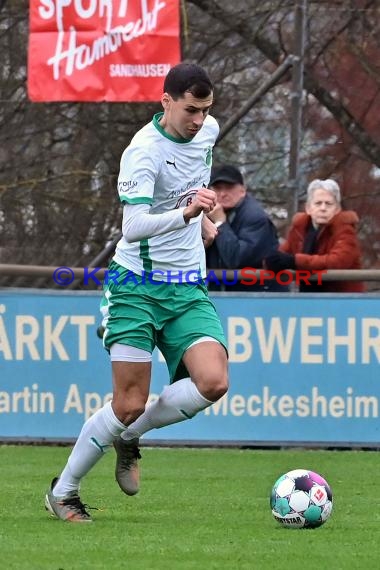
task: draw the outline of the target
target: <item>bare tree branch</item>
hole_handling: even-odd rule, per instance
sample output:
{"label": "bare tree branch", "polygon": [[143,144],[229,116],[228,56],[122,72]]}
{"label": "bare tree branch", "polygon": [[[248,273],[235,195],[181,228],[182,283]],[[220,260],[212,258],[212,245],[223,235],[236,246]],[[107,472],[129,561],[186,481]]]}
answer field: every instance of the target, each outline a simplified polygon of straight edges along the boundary
{"label": "bare tree branch", "polygon": [[[367,158],[377,166],[380,167],[380,146],[371,137],[359,122],[350,112],[343,103],[335,98],[320,82],[308,65],[305,62],[304,81],[305,88],[325,107],[353,138],[358,146]],[[250,21],[241,19],[237,21],[232,12],[225,9],[214,1],[206,0],[187,0],[191,3],[221,22],[232,32],[240,34],[243,39],[248,43],[252,44],[264,54],[274,64],[279,65],[284,55],[279,47],[271,40],[265,37],[264,34],[255,34],[252,38],[252,31]]]}

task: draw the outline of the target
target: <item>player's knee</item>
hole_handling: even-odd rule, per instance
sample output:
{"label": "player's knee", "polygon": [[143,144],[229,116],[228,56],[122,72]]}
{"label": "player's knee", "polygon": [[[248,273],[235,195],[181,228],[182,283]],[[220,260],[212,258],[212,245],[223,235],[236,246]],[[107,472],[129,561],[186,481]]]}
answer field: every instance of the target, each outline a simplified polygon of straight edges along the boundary
{"label": "player's knee", "polygon": [[228,380],[226,376],[221,378],[215,379],[215,378],[208,382],[206,384],[203,388],[202,393],[204,397],[213,402],[219,400],[227,392],[228,388]]}
{"label": "player's knee", "polygon": [[129,407],[127,412],[128,416],[128,421],[129,423],[135,421],[145,410],[145,406],[137,405],[133,406],[133,405]]}
{"label": "player's knee", "polygon": [[137,402],[124,402],[115,403],[114,401],[113,405],[114,411],[119,420],[126,425],[128,425],[137,419],[145,410],[145,404]]}

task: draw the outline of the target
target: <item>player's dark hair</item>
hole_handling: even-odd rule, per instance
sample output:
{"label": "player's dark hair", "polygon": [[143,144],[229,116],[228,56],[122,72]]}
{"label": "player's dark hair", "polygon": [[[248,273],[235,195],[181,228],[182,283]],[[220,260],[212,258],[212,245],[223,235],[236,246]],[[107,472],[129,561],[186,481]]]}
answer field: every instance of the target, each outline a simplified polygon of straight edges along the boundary
{"label": "player's dark hair", "polygon": [[208,75],[204,69],[197,64],[187,63],[181,63],[171,68],[166,77],[164,83],[164,92],[168,93],[174,100],[183,97],[186,92],[190,92],[195,98],[203,99],[209,96],[213,91],[213,85]]}

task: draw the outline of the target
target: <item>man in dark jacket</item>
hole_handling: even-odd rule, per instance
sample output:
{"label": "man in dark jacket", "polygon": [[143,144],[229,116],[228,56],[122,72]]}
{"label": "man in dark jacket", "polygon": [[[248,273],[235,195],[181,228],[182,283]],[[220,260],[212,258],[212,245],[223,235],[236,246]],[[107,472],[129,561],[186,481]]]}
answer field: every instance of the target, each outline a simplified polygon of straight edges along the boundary
{"label": "man in dark jacket", "polygon": [[[278,239],[276,229],[269,217],[254,197],[248,193],[242,174],[237,168],[231,165],[223,165],[212,170],[209,186],[217,193],[217,205],[208,216],[218,229],[218,233],[213,242],[206,250],[206,261],[208,270],[219,269],[241,269],[245,267],[260,269],[264,266],[262,261],[274,248],[278,248]],[[282,292],[288,291],[288,287],[279,285],[275,280],[266,280],[261,286],[260,283],[248,285],[240,283],[226,285],[226,279],[219,280],[220,286],[209,270],[209,290],[244,291],[248,292],[255,291]],[[252,278],[247,278],[246,281],[252,282]]]}

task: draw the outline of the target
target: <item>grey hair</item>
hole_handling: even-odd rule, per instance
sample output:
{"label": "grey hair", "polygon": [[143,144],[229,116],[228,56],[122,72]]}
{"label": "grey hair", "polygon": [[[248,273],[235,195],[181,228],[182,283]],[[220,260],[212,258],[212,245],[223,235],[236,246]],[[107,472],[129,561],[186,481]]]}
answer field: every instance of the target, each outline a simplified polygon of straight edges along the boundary
{"label": "grey hair", "polygon": [[316,190],[321,189],[326,191],[333,195],[337,203],[340,204],[341,202],[341,197],[340,188],[338,184],[335,180],[331,179],[319,180],[321,179],[315,179],[308,185],[307,190],[307,202],[311,201]]}

